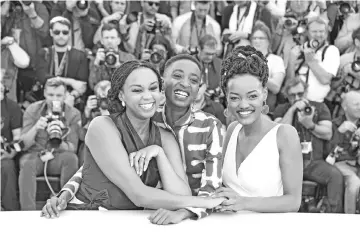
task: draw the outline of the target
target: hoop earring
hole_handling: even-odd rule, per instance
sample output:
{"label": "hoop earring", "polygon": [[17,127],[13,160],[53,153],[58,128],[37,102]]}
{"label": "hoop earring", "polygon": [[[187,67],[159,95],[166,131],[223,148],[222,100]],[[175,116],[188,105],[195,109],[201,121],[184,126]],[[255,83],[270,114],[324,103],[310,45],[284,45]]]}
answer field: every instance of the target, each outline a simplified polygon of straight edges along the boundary
{"label": "hoop earring", "polygon": [[228,108],[226,108],[223,113],[226,118],[228,118],[230,116],[228,112]]}
{"label": "hoop earring", "polygon": [[265,101],[263,103],[262,112],[261,110],[262,114],[267,115],[269,112],[269,106],[267,105]]}

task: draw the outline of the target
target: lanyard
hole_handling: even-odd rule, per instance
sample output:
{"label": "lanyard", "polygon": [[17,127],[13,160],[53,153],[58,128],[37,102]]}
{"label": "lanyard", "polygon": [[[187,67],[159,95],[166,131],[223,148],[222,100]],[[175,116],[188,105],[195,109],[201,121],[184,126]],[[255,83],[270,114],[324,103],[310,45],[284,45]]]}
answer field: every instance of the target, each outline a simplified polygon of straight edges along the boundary
{"label": "lanyard", "polygon": [[190,29],[189,46],[193,47],[192,46],[192,41],[194,26],[195,26],[197,41],[196,47],[199,43],[199,39],[200,41],[201,36],[206,34],[206,16],[205,19],[203,21],[200,31],[199,31],[194,12],[193,12],[190,19]]}

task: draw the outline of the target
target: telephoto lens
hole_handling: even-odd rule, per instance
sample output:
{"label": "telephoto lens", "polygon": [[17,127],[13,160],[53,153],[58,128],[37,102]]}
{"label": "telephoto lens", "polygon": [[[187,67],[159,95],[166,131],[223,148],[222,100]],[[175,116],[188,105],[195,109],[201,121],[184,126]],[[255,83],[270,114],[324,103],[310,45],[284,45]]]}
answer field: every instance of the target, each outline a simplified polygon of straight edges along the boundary
{"label": "telephoto lens", "polygon": [[319,47],[320,43],[318,40],[314,39],[310,40],[308,43],[308,47],[312,48],[313,49],[317,49]]}
{"label": "telephoto lens", "polygon": [[114,66],[116,64],[117,60],[116,53],[112,51],[108,51],[107,53],[106,51],[105,58],[105,63],[109,66]]}
{"label": "telephoto lens", "polygon": [[351,69],[355,72],[360,72],[360,59],[359,58],[351,64]]}

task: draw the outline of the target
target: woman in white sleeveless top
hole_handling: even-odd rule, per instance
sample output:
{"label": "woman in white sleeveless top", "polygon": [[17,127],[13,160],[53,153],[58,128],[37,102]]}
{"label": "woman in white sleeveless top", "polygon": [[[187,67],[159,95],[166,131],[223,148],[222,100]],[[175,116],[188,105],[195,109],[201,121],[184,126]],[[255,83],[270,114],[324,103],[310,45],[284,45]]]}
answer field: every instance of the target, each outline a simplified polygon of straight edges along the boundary
{"label": "woman in white sleeveless top", "polygon": [[268,108],[266,104],[267,91],[266,86],[268,78],[268,68],[265,57],[260,52],[249,46],[236,48],[228,58],[223,62],[222,71],[222,86],[227,98],[228,105],[225,114],[234,116],[237,120],[229,126],[226,136],[223,149],[224,162],[223,169],[223,181],[224,187],[217,190],[215,196],[225,196],[228,200],[218,207],[218,211],[238,211],[273,212],[296,212],[300,208],[302,189],[302,179],[303,175],[301,146],[297,132],[291,125],[278,125],[264,116]]}

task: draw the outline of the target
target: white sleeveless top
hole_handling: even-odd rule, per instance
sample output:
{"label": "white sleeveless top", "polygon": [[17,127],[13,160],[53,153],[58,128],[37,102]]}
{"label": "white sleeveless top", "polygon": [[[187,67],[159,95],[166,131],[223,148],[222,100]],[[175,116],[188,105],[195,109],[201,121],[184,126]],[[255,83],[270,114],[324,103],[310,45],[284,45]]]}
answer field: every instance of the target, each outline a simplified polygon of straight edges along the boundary
{"label": "white sleeveless top", "polygon": [[283,188],[282,179],[279,161],[279,153],[277,145],[277,130],[281,124],[279,124],[274,127],[264,136],[253,150],[241,164],[238,170],[236,168],[236,153],[238,134],[242,127],[239,123],[234,129],[231,136],[225,153],[223,169],[223,181],[224,185],[232,189],[241,196],[248,197],[264,197],[283,196]]}

